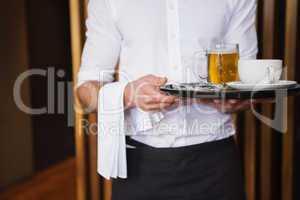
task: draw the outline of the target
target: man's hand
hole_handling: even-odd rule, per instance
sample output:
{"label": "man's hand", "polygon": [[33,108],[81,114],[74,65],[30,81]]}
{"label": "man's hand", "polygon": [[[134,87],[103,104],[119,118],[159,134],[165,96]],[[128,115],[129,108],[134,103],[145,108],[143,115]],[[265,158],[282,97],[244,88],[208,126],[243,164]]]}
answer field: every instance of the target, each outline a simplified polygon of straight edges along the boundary
{"label": "man's hand", "polygon": [[226,101],[218,100],[214,100],[214,107],[220,111],[224,113],[234,113],[244,111],[250,109],[251,105],[251,101],[249,100],[224,100]]}
{"label": "man's hand", "polygon": [[177,102],[176,97],[166,95],[159,90],[159,87],[163,85],[167,82],[166,78],[159,77],[152,75],[147,75],[135,81],[128,83],[125,89],[124,94],[124,104],[126,108],[131,108],[136,107],[140,108],[145,111],[158,111],[166,109],[172,105]]}
{"label": "man's hand", "polygon": [[261,99],[257,100],[253,99],[251,100],[224,100],[226,101],[218,100],[214,100],[214,107],[220,111],[224,113],[234,113],[247,110],[251,108],[251,105],[266,104],[270,104],[275,103],[275,100],[273,99]]}
{"label": "man's hand", "polygon": [[247,110],[250,109],[251,105],[252,102],[249,100],[200,100],[199,103],[202,103],[210,106],[217,109],[218,110],[223,113],[234,113]]}
{"label": "man's hand", "polygon": [[100,82],[96,81],[88,81],[80,86],[80,87],[75,90],[77,91],[75,91],[77,95],[82,107],[86,113],[96,112],[97,111],[98,103],[98,92],[102,85]]}

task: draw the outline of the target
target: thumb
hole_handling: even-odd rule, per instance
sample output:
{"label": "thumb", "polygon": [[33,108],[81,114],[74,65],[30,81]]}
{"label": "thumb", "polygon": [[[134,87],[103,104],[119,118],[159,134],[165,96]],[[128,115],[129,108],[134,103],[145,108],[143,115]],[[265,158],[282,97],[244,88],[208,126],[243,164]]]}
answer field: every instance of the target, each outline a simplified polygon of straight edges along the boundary
{"label": "thumb", "polygon": [[160,86],[166,84],[167,82],[167,78],[165,77],[155,77],[153,81],[155,82],[153,83],[157,86]]}

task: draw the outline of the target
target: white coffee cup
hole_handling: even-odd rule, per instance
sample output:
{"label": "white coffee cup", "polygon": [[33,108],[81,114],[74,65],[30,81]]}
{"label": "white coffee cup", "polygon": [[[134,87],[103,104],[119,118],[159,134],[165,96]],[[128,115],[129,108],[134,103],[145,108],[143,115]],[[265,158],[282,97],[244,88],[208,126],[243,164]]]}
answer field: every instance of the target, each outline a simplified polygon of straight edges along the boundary
{"label": "white coffee cup", "polygon": [[238,66],[239,76],[242,83],[251,84],[272,84],[277,82],[280,80],[283,68],[283,61],[281,60],[264,59],[258,60],[241,60],[243,59],[239,60]]}

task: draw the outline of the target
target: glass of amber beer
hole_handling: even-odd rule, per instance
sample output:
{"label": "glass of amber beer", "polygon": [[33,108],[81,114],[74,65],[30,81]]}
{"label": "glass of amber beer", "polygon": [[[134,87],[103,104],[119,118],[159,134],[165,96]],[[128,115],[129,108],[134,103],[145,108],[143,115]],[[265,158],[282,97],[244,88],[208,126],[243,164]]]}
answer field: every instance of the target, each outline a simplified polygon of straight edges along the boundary
{"label": "glass of amber beer", "polygon": [[234,81],[238,81],[239,80],[238,71],[239,49],[239,48],[238,44],[217,44],[207,50],[208,68],[208,82],[212,83],[213,84],[219,84],[224,85],[228,82]]}

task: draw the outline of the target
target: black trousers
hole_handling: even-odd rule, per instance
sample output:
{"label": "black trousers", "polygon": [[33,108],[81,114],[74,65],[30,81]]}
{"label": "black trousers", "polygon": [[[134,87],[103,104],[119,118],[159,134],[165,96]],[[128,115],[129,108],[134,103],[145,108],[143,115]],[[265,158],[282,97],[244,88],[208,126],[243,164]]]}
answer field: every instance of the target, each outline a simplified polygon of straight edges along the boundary
{"label": "black trousers", "polygon": [[127,149],[128,175],[128,179],[117,179],[113,180],[112,200],[245,200],[244,185],[241,164],[240,160],[233,138],[231,137],[223,140],[184,147],[174,148],[153,148],[130,139],[126,143],[136,146],[136,149]]}

